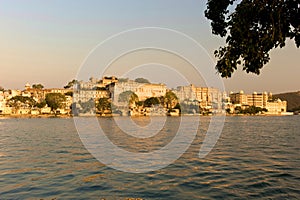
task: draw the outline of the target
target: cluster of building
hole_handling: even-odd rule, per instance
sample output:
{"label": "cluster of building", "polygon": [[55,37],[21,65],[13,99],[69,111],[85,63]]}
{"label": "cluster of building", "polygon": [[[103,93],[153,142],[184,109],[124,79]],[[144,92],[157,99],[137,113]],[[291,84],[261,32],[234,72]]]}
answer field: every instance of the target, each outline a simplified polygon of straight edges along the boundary
{"label": "cluster of building", "polygon": [[[26,84],[24,90],[10,90],[0,91],[0,114],[7,115],[15,114],[19,115],[24,114],[36,115],[43,114],[74,114],[74,108],[77,114],[84,111],[93,114],[97,112],[95,105],[101,98],[106,98],[123,113],[148,115],[150,113],[159,115],[164,114],[171,110],[178,114],[180,112],[173,108],[176,103],[182,105],[182,108],[191,108],[188,112],[193,114],[210,113],[214,114],[228,112],[226,113],[236,114],[236,108],[244,109],[248,107],[253,106],[265,109],[267,114],[286,114],[287,102],[279,99],[273,99],[271,93],[260,93],[246,94],[242,91],[235,93],[230,92],[229,96],[224,92],[216,88],[204,87],[198,87],[194,85],[180,86],[174,89],[168,89],[165,84],[157,84],[146,82],[139,82],[126,79],[120,79],[113,76],[111,77],[104,77],[100,80],[91,77],[89,81],[77,81],[65,88],[55,88],[51,89],[33,88],[28,84]],[[164,104],[145,108],[143,105],[131,104],[125,111],[126,103],[120,101],[120,94],[130,91],[137,96],[139,101],[142,102],[152,97],[163,98],[169,91],[176,95],[177,101],[171,108]],[[61,103],[59,108],[52,110],[48,104],[38,107],[26,102],[17,102],[11,103],[12,98],[18,96],[31,98],[37,103],[44,102],[47,94],[56,93],[65,95],[65,100]],[[94,103],[89,110],[83,108],[89,104],[86,102]]]}
{"label": "cluster of building", "polygon": [[[51,88],[53,89],[37,89],[33,88],[27,83],[24,90],[15,90],[11,89],[3,91],[0,91],[0,114],[5,115],[13,115],[11,114],[20,115],[34,115],[47,114],[51,114],[54,112],[46,103],[44,107],[39,108],[33,105],[29,102],[11,102],[14,97],[26,97],[30,98],[35,101],[36,104],[40,103],[45,101],[46,95],[51,93],[66,94],[71,94],[73,90],[71,89]],[[55,112],[61,114],[67,114],[71,112],[72,96],[70,95],[65,95],[65,101],[61,105]]]}
{"label": "cluster of building", "polygon": [[230,92],[227,102],[226,108],[228,109],[229,113],[235,113],[237,107],[238,108],[245,109],[249,107],[250,106],[254,106],[265,110],[266,114],[275,115],[288,115],[293,113],[287,113],[287,101],[282,101],[279,99],[274,99],[271,93],[264,92],[262,93],[253,92],[252,94],[245,94],[244,91],[241,91],[237,93]]}
{"label": "cluster of building", "polygon": [[[123,79],[118,80],[116,77],[103,77],[103,79],[99,80],[91,78],[89,82],[79,82],[77,87],[74,89],[73,100],[77,108],[82,109],[80,103],[91,99],[108,98],[123,114],[128,113],[131,115],[161,115],[170,113],[170,110],[174,111],[175,115],[179,115],[179,111],[174,108],[177,104],[183,104],[200,108],[203,112],[212,113],[220,113],[224,108],[224,101],[226,98],[226,93],[222,92],[215,88],[203,87],[197,87],[193,85],[185,86],[180,86],[175,89],[168,89],[166,85],[161,83],[158,84],[145,82],[138,82],[133,80]],[[132,104],[128,106],[128,102],[122,102],[119,97],[122,93],[130,91],[137,95],[139,101],[142,102],[150,98],[155,97],[161,99],[169,92],[175,93],[178,101],[174,101],[170,109],[167,104],[161,104],[150,107],[145,107],[142,105]],[[195,109],[189,113],[194,114],[199,113],[200,109]]]}

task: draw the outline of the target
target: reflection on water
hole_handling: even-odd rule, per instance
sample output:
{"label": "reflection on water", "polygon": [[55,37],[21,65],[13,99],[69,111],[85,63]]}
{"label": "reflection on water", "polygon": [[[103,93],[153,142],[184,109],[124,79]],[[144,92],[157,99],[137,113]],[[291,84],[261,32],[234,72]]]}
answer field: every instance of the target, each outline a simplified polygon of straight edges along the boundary
{"label": "reflection on water", "polygon": [[[84,199],[121,199],[132,198],[155,199],[214,199],[218,198],[237,199],[245,198],[286,199],[300,199],[300,168],[300,159],[299,155],[300,145],[300,116],[289,116],[287,117],[227,117],[223,132],[216,146],[205,159],[199,159],[198,155],[209,121],[209,117],[202,117],[198,134],[190,148],[179,160],[165,168],[157,171],[141,174],[134,174],[117,171],[100,163],[85,150],[76,132],[73,119],[0,119],[0,199]],[[102,118],[98,120],[106,133],[113,142],[123,148],[138,152],[152,151],[165,145],[174,137],[174,133],[177,118],[168,118],[165,126],[161,133],[150,138],[144,139],[129,138],[117,128],[111,118]],[[142,117],[136,123],[146,124],[150,121],[142,122]],[[190,120],[196,119],[190,116]]]}

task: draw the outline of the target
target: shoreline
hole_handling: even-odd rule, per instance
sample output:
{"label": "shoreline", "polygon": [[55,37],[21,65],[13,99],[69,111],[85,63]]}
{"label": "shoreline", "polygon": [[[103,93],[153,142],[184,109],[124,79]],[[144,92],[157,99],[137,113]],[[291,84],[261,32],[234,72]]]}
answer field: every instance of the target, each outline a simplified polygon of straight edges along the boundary
{"label": "shoreline", "polygon": [[13,115],[0,115],[0,119],[3,118],[71,118],[74,116],[68,115],[57,115],[51,114],[47,115],[49,114],[45,115],[29,115],[31,114],[21,115],[15,114]]}
{"label": "shoreline", "polygon": [[[188,117],[196,116],[207,117],[217,116],[221,116],[223,115],[202,115],[200,114],[196,115],[185,114],[177,116],[160,115],[156,115],[144,116],[143,115],[139,116],[123,116],[117,115],[119,116],[113,115],[102,115],[98,114],[92,115],[82,115],[76,116],[68,114],[69,115],[53,115],[55,114],[32,115],[28,114],[24,115],[12,114],[14,115],[0,115],[0,119],[13,118],[27,119],[34,118],[64,118],[85,117],[95,117],[100,118],[119,117],[132,117],[136,118],[141,117],[179,117],[183,116]],[[277,114],[260,114],[256,115],[244,114],[227,114],[223,116],[229,117],[242,117],[249,116],[254,117],[263,116],[267,117],[278,116],[298,116],[294,114],[285,115]]]}

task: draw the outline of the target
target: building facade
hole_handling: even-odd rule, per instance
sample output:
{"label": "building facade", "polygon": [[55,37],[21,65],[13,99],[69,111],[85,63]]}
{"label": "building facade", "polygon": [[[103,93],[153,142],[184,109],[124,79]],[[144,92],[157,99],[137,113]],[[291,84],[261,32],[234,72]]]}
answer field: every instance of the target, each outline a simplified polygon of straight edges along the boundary
{"label": "building facade", "polygon": [[198,87],[192,84],[191,85],[185,86],[180,86],[175,89],[176,90],[172,90],[176,95],[180,102],[187,101],[193,101],[195,100],[199,102],[199,103],[202,108],[220,108],[222,107],[222,103],[226,98],[226,93],[222,92],[218,89],[216,88],[202,87]]}
{"label": "building facade", "polygon": [[111,94],[112,101],[117,104],[119,96],[122,92],[130,91],[134,92],[139,98],[139,101],[143,101],[151,97],[160,97],[165,95],[167,90],[167,88],[165,84],[160,84],[144,83],[140,83],[131,80],[124,82],[120,82],[114,83],[109,85],[109,90]]}
{"label": "building facade", "polygon": [[242,91],[241,91],[237,93],[230,92],[229,98],[231,103],[232,104],[227,107],[231,110],[238,106],[244,108],[251,106],[253,106],[266,109],[268,114],[281,114],[286,112],[287,110],[287,103],[286,101],[282,101],[279,99],[273,100],[272,93],[268,93],[266,92],[260,93],[254,92],[251,94],[246,94]]}
{"label": "building facade", "polygon": [[254,92],[251,94],[245,94],[243,93],[245,92],[241,91],[237,93],[235,93],[231,92],[229,96],[232,103],[235,104],[246,105],[250,106],[254,106],[264,108],[266,108],[268,100],[272,98],[272,94],[270,93],[268,94],[267,92],[261,93]]}

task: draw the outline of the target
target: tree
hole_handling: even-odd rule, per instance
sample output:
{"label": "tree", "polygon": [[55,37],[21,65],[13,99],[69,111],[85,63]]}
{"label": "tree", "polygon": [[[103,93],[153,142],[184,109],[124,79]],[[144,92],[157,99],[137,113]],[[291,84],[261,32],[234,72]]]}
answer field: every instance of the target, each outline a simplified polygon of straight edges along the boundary
{"label": "tree", "polygon": [[36,103],[36,107],[41,108],[45,107],[47,104],[45,100],[44,99],[42,100],[38,103]]}
{"label": "tree", "polygon": [[52,110],[56,110],[56,109],[64,107],[63,106],[64,101],[65,103],[66,98],[64,94],[58,93],[49,93],[45,95],[47,96],[46,97],[45,100],[48,106],[51,107]]}
{"label": "tree", "polygon": [[118,100],[120,102],[132,104],[137,104],[139,102],[139,98],[138,97],[134,92],[130,91],[126,91],[121,93],[120,94]]}
{"label": "tree", "polygon": [[15,96],[11,98],[8,103],[10,106],[15,107],[17,108],[21,106],[21,104],[22,104],[28,107],[32,107],[36,105],[36,101],[31,97],[17,96]]}
{"label": "tree", "polygon": [[43,89],[45,87],[41,84],[33,84],[32,87],[34,89]]}
{"label": "tree", "polygon": [[119,77],[118,82],[128,82],[129,79],[127,78],[120,78]]}
{"label": "tree", "polygon": [[142,83],[150,83],[150,81],[144,78],[137,78],[136,77],[135,82]]}
{"label": "tree", "polygon": [[85,113],[94,113],[95,111],[95,103],[94,99],[90,98],[92,99],[87,100],[89,101],[83,102],[79,101],[79,103],[82,109],[80,112]]}
{"label": "tree", "polygon": [[164,97],[164,101],[167,106],[168,109],[172,109],[178,102],[178,97],[171,91],[167,91]]}
{"label": "tree", "polygon": [[192,101],[186,100],[182,102],[181,103],[176,105],[174,108],[175,110],[176,108],[176,106],[180,108],[180,112],[184,114],[193,114],[200,113],[200,111],[199,102],[195,100],[196,101]]}
{"label": "tree", "polygon": [[5,91],[5,90],[1,85],[0,87],[0,91]]}
{"label": "tree", "polygon": [[79,83],[77,80],[73,79],[72,81],[68,82],[69,83],[65,86],[63,87],[66,89],[72,88],[74,85]]}
{"label": "tree", "polygon": [[106,87],[97,87],[99,86],[93,88],[94,90],[103,91],[107,90]]}
{"label": "tree", "polygon": [[227,108],[226,111],[227,114],[231,114],[231,109],[229,108]]}
{"label": "tree", "polygon": [[97,108],[101,114],[105,112],[106,111],[110,111],[112,110],[111,103],[109,100],[109,98],[100,98],[98,101],[98,103],[96,105]]}
{"label": "tree", "polygon": [[73,97],[73,92],[71,91],[67,92],[64,94],[67,96]]}
{"label": "tree", "polygon": [[160,102],[158,98],[156,97],[149,97],[151,98],[147,98],[144,102],[144,106],[147,107],[151,107],[151,106],[160,104]]}
{"label": "tree", "polygon": [[[212,33],[226,38],[226,46],[222,47],[215,51],[215,55],[218,59],[216,68],[222,77],[231,77],[232,73],[237,69],[238,65],[242,65],[243,69],[248,73],[251,72],[257,74],[259,74],[262,67],[270,61],[269,53],[271,49],[279,47],[284,47],[286,38],[289,38],[294,40],[298,49],[300,45],[300,5],[299,0],[238,0],[208,0],[205,16],[211,21]],[[236,2],[236,8],[232,12],[230,8]]]}
{"label": "tree", "polygon": [[178,109],[181,114],[182,109],[180,104],[178,103],[177,103],[174,108],[174,109]]}

